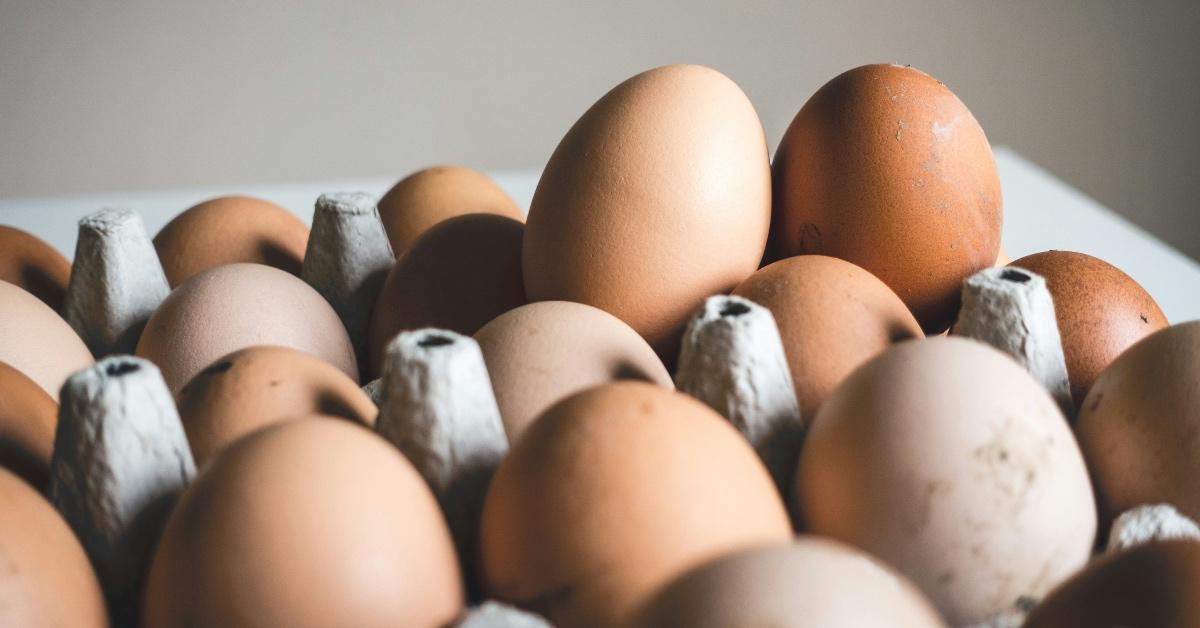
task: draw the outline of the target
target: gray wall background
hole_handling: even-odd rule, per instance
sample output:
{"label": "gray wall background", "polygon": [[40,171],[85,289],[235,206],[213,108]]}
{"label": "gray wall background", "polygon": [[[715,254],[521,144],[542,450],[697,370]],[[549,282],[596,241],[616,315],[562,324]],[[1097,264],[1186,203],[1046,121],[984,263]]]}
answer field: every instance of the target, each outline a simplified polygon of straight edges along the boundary
{"label": "gray wall background", "polygon": [[773,146],[807,97],[831,76],[861,63],[887,61],[912,64],[944,80],[971,108],[995,144],[1007,144],[1192,256],[1200,258],[1200,2],[950,2],[935,0],[809,3],[761,1],[696,4],[680,1],[579,3],[529,2],[313,2],[0,0],[0,196],[35,196],[217,184],[235,189],[242,183],[403,174],[430,163],[456,162],[482,169],[541,168],[564,131],[594,100],[625,77],[657,65],[682,61],[712,65],[737,81],[755,103]]}

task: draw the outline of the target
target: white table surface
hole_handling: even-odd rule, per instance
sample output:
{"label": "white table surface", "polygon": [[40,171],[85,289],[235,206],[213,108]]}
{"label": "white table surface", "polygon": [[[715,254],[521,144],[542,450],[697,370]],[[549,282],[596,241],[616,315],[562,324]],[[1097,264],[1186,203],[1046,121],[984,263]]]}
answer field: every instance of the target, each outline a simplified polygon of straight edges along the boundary
{"label": "white table surface", "polygon": [[[1031,253],[1051,249],[1064,249],[1088,253],[1112,263],[1139,281],[1156,299],[1172,323],[1200,318],[1200,265],[1093,200],[1059,180],[1010,149],[997,146],[995,155],[1003,186],[1005,214],[1003,244],[1013,259]],[[213,196],[236,193],[262,197],[285,207],[310,222],[314,200],[322,193],[334,191],[364,191],[381,196],[395,181],[392,177],[309,182],[198,188],[38,198],[0,198],[0,223],[14,226],[38,235],[69,257],[73,255],[77,219],[102,207],[127,207],[140,212],[151,235],[182,210]],[[491,176],[523,207],[527,208],[537,181],[537,170],[491,172]]]}

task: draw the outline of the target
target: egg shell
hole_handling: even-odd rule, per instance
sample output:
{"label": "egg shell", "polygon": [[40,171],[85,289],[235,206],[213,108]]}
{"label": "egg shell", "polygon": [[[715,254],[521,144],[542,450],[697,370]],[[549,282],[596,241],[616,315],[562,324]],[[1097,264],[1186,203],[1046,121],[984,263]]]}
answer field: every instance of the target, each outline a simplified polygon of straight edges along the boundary
{"label": "egg shell", "polygon": [[295,628],[334,626],[445,626],[462,610],[463,596],[460,573],[448,531],[433,496],[416,470],[390,445],[366,429],[341,420],[315,417],[276,424],[237,442],[218,455],[183,494],[168,523],[149,572],[141,625],[147,628],[214,626],[237,628],[287,626]]}
{"label": "egg shell", "polygon": [[1140,628],[1168,628],[1200,625],[1200,597],[1196,593],[1200,588],[1200,541],[1175,540],[1146,544],[1098,559],[1081,572],[1057,588],[1033,609],[1023,628],[1092,628],[1098,626],[1136,626]]}
{"label": "egg shell", "polygon": [[393,250],[398,257],[410,247],[423,233],[444,220],[465,214],[484,213],[503,216],[520,222],[524,222],[524,212],[497,184],[484,174],[462,166],[444,165],[423,169],[413,173],[396,183],[378,202],[379,213]]}
{"label": "egg shell", "polygon": [[69,280],[71,264],[62,254],[45,242],[33,235],[12,227],[0,225],[0,281],[6,281],[28,291],[57,312],[61,309]]}
{"label": "egg shell", "polygon": [[813,536],[802,536],[793,543],[754,548],[723,556],[690,570],[659,591],[638,615],[634,628],[717,628],[767,626],[775,628],[858,628],[866,626],[887,626],[914,628],[935,628],[945,626],[932,606],[914,585],[863,552],[838,542]]}
{"label": "egg shell", "polygon": [[1005,248],[1001,246],[998,251],[996,260],[993,265],[995,267],[1005,266],[1011,263],[1012,259],[1009,255]]}
{"label": "egg shell", "polygon": [[790,539],[791,529],[784,507],[767,472],[748,443],[722,417],[692,398],[645,382],[620,382],[589,389],[557,403],[529,427],[502,461],[490,485],[484,508],[481,537],[483,587],[490,596],[536,611],[558,625],[587,627],[621,625],[654,591],[688,569],[718,555],[743,548]]}
{"label": "egg shell", "polygon": [[447,219],[427,231],[398,259],[385,280],[372,315],[368,339],[368,360],[372,377],[380,377],[385,347],[399,332],[430,327],[446,329],[465,335],[471,335],[493,318],[526,302],[521,276],[522,223],[507,217],[488,214],[472,214]]}
{"label": "egg shell", "polygon": [[770,176],[766,144],[761,124],[751,103],[734,82],[715,70],[695,65],[673,65],[646,71],[618,85],[593,105],[566,134],[551,157],[535,191],[528,216],[523,254],[525,287],[530,300],[570,300],[596,306],[617,316],[641,334],[670,366],[675,361],[683,328],[708,295],[727,292],[756,269],[766,243],[770,210]]}
{"label": "egg shell", "polygon": [[810,426],[797,469],[795,507],[804,530],[848,542],[879,557],[920,586],[952,626],[979,622],[1010,608],[1021,597],[1038,598],[1087,562],[1096,534],[1095,506],[1085,464],[1064,417],[1051,397],[1022,367],[995,349],[973,340],[951,337],[906,342],[893,347],[859,368],[834,391]]}
{"label": "egg shell", "polygon": [[57,423],[58,404],[35,382],[16,369],[0,361],[0,466],[20,476],[41,492],[48,486],[50,461]]}
{"label": "egg shell", "polygon": [[156,363],[173,395],[202,370],[221,357],[240,349],[260,345],[279,345],[307,352],[332,364],[353,380],[358,381],[356,362],[347,332],[333,309],[318,293],[297,277],[281,270],[258,264],[230,264],[205,271],[193,277],[173,291],[149,320],[138,343],[136,354]]}
{"label": "egg shell", "polygon": [[256,346],[233,352],[204,369],[181,390],[177,400],[180,415],[196,464],[200,466],[231,443],[263,427],[283,421],[318,414],[342,418],[367,426],[373,426],[379,410],[358,384],[331,364],[304,352],[284,347]]}
{"label": "egg shell", "polygon": [[265,200],[244,196],[223,196],[205,201],[179,214],[160,230],[153,241],[171,287],[176,287],[194,275],[222,265],[236,263],[255,263],[269,265],[299,276],[310,230],[300,219],[286,209]]}
{"label": "egg shell", "polygon": [[584,304],[562,301],[546,301],[521,306],[497,317],[474,335],[481,348],[509,440],[513,442],[537,416],[559,400],[590,387],[618,380],[641,380],[651,382],[668,389],[675,388],[671,377],[653,350],[632,328],[607,312]]}
{"label": "egg shell", "polygon": [[47,305],[25,290],[4,281],[0,281],[0,347],[0,361],[17,369],[41,386],[57,404],[60,388],[69,375],[94,363],[94,359],[84,343],[66,321]]}
{"label": "egg shell", "polygon": [[1076,435],[1092,474],[1103,521],[1108,522],[1125,510],[1144,504],[1166,502],[1193,519],[1200,519],[1200,458],[1196,454],[1200,445],[1200,343],[1200,320],[1162,329],[1130,347],[1101,374],[1081,406],[1076,425]]}
{"label": "egg shell", "polygon": [[802,254],[821,254],[847,259],[876,275],[900,296],[927,333],[938,333],[950,326],[958,307],[961,282],[979,270],[991,266],[997,258],[1003,213],[1000,182],[988,139],[969,110],[941,81],[908,66],[880,64],[855,67],[826,83],[804,104],[781,140],[773,162],[774,204],[771,243],[773,259]]}
{"label": "egg shell", "polygon": [[1053,300],[1074,403],[1079,406],[1100,373],[1127,348],[1142,338],[1168,325],[1166,317],[1151,296],[1133,279],[1107,262],[1086,254],[1055,250],[1030,255],[1014,261],[1008,265],[1031,271],[1043,277]]}
{"label": "egg shell", "polygon": [[825,256],[805,255],[781,260],[762,268],[737,286],[732,294],[752,300],[770,310],[779,328],[802,416],[806,419],[813,417],[837,385],[857,367],[893,344],[906,339],[925,337],[920,327],[898,296],[874,275],[846,261]]}
{"label": "egg shell", "polygon": [[85,553],[68,525],[40,494],[19,478],[6,470],[0,469],[0,562],[4,566],[0,579],[0,625],[16,627],[60,626],[78,628],[102,628],[109,625],[106,607],[97,579]]}

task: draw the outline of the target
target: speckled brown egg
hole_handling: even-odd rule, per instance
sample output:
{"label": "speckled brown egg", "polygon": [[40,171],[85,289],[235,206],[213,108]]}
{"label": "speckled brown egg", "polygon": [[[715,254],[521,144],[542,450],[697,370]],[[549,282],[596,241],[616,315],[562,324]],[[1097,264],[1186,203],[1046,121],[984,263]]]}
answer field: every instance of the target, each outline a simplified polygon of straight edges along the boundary
{"label": "speckled brown egg", "polygon": [[446,219],[466,214],[483,213],[497,215],[524,222],[524,212],[495,182],[485,175],[469,168],[444,164],[414,172],[397,183],[379,200],[378,209],[393,250],[398,257],[405,251],[427,230]]}
{"label": "speckled brown egg", "polygon": [[317,414],[342,418],[367,426],[373,426],[378,410],[356,382],[331,364],[302,351],[278,346],[258,346],[240,350],[221,358],[203,370],[182,389],[177,400],[180,415],[197,465],[203,464],[231,443],[258,429],[282,421]]}
{"label": "speckled brown egg", "polygon": [[1053,300],[1074,404],[1081,404],[1092,384],[1104,369],[1129,346],[1151,333],[1167,326],[1167,319],[1152,297],[1134,280],[1117,268],[1100,259],[1081,253],[1054,250],[1028,255],[1008,264],[1028,270],[1043,276]]}
{"label": "speckled brown egg", "polygon": [[774,206],[771,239],[773,259],[803,254],[822,254],[845,259],[875,274],[899,295],[928,334],[948,329],[958,309],[962,280],[995,262],[1001,237],[1002,205],[1000,182],[988,140],[970,111],[941,81],[908,66],[881,64],[858,67],[837,76],[818,90],[800,110],[780,142],[774,161]]}
{"label": "speckled brown egg", "polygon": [[0,466],[20,476],[40,491],[45,490],[48,485],[50,461],[57,422],[58,403],[35,382],[16,369],[0,361]]}
{"label": "speckled brown egg", "polygon": [[0,625],[15,627],[42,627],[103,628],[109,625],[105,604],[97,578],[85,553],[69,526],[40,494],[15,475],[0,468],[0,560]]}
{"label": "speckled brown egg", "polygon": [[309,418],[277,424],[236,442],[215,458],[187,489],[171,515],[148,573],[141,625],[147,628],[218,626],[229,628],[354,626],[361,628],[405,626],[444,627],[461,611],[464,596],[457,559],[446,524],[434,498],[421,476],[395,448],[367,429],[341,420]]}
{"label": "speckled brown egg", "polygon": [[1200,543],[1190,540],[1173,540],[1146,544],[1098,559],[1077,575],[1061,585],[1035,607],[1025,623],[1023,628],[1093,628],[1099,626],[1135,626],[1139,628],[1178,628],[1200,625]]}
{"label": "speckled brown egg", "polygon": [[173,288],[194,275],[221,265],[236,263],[257,263],[279,268],[295,275],[299,274],[307,245],[309,229],[300,219],[286,209],[265,200],[244,196],[224,196],[203,202],[179,214],[158,232],[153,241],[167,278]]}
{"label": "speckled brown egg", "polygon": [[630,327],[607,312],[584,304],[562,301],[546,301],[526,305],[512,310],[491,321],[474,335],[483,353],[508,438],[512,443],[536,417],[559,400],[590,387],[618,380],[640,380],[654,383],[668,389],[675,388],[670,375],[650,346]]}
{"label": "speckled brown egg", "polygon": [[4,281],[0,281],[0,341],[0,360],[17,369],[41,386],[57,403],[60,388],[68,375],[94,364],[94,359],[84,343],[66,321],[47,305],[25,290]]}
{"label": "speckled brown egg", "polygon": [[1001,352],[973,340],[952,337],[910,341],[894,346],[859,368],[834,391],[810,425],[797,468],[794,505],[803,529],[855,545],[880,558],[919,585],[951,625],[973,624],[1010,609],[1021,597],[1039,598],[1087,562],[1096,534],[1095,505],[1085,463],[1066,421],[1052,398],[1027,371]]}
{"label": "speckled brown egg", "polygon": [[29,292],[57,311],[61,309],[69,280],[71,264],[62,254],[45,242],[33,235],[16,228],[0,225],[0,281],[6,281]]}
{"label": "speckled brown egg", "polygon": [[581,627],[620,625],[660,587],[687,570],[718,555],[756,545],[782,542],[791,538],[791,528],[782,503],[767,472],[745,439],[715,412],[692,398],[645,382],[617,382],[578,393],[553,406],[527,429],[496,471],[487,494],[482,521],[482,582],[487,595],[534,610],[559,625]]}
{"label": "speckled brown egg", "polygon": [[1200,320],[1160,330],[1130,347],[1101,374],[1081,406],[1076,422],[1076,435],[1091,470],[1103,519],[1106,523],[1129,508],[1148,503],[1169,503],[1193,519],[1200,519],[1200,455],[1200,338]]}
{"label": "speckled brown egg", "polygon": [[858,628],[872,626],[915,628],[936,628],[945,626],[936,611],[915,586],[868,555],[842,543],[813,536],[802,536],[793,543],[752,548],[717,558],[686,573],[657,593],[638,615],[634,628],[748,628],[769,626],[773,628]]}
{"label": "speckled brown egg", "polygon": [[137,346],[136,355],[150,360],[158,366],[169,388],[176,393],[202,370],[223,356],[243,348],[260,345],[279,345],[307,352],[335,366],[353,380],[358,380],[355,356],[347,333],[336,313],[324,298],[299,278],[281,270],[258,264],[229,264],[200,273],[172,291],[149,320]]}
{"label": "speckled brown egg", "polygon": [[709,295],[727,292],[757,268],[765,246],[770,214],[770,174],[764,133],[753,106],[736,84],[716,70],[694,65],[673,65],[646,71],[616,86],[583,114],[558,145],[540,179],[529,210],[523,255],[525,288],[531,301],[564,300],[586,303],[612,313],[638,331],[670,366],[675,362],[683,326]]}
{"label": "speckled brown egg", "polygon": [[740,284],[732,293],[752,300],[770,310],[778,325],[803,418],[812,418],[836,386],[858,366],[896,342],[924,336],[919,325],[900,299],[881,281],[870,273],[846,261],[825,256],[805,255],[781,260],[762,268]]}
{"label": "speckled brown egg", "polygon": [[521,276],[522,223],[507,217],[489,214],[474,214],[451,218],[440,223],[421,236],[398,260],[387,276],[372,314],[367,349],[372,378],[380,376],[386,345],[401,331],[435,327],[471,335],[493,318],[526,302]]}

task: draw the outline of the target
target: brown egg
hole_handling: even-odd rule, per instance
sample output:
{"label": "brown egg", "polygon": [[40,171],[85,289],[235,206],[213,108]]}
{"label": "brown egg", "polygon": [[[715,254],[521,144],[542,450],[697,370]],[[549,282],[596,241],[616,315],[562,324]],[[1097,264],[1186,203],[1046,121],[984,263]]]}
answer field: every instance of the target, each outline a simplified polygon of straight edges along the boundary
{"label": "brown egg", "polygon": [[549,160],[533,198],[527,222],[523,255],[525,288],[531,301],[568,300],[594,305],[617,316],[641,334],[670,366],[676,360],[682,329],[707,296],[727,292],[757,268],[765,246],[770,214],[770,176],[765,137],[754,107],[736,84],[715,70],[695,65],[673,65],[650,70],[623,82],[597,101],[570,129]]}
{"label": "brown egg", "polygon": [[427,168],[413,173],[398,182],[378,201],[378,209],[393,250],[398,257],[405,251],[427,230],[446,219],[466,214],[482,213],[500,215],[523,223],[524,214],[519,206],[493,181],[485,175],[465,167],[447,165]]}
{"label": "brown egg", "polygon": [[523,226],[518,220],[490,214],[474,214],[451,218],[440,223],[421,236],[398,260],[386,278],[373,312],[368,341],[368,359],[372,378],[380,376],[385,347],[401,331],[435,327],[471,335],[491,319],[526,302],[521,276],[521,249]]}
{"label": "brown egg", "polygon": [[270,265],[298,276],[307,245],[309,229],[300,219],[286,209],[264,200],[243,196],[226,196],[205,201],[181,213],[160,230],[154,239],[154,244],[171,287],[178,286],[194,275],[221,265],[244,262]]}
{"label": "brown egg", "polygon": [[674,388],[671,376],[648,344],[630,327],[607,312],[584,304],[562,301],[548,301],[529,304],[512,310],[486,324],[475,335],[484,356],[509,440],[513,442],[538,415],[563,398],[588,388],[617,380],[643,380],[670,389]]}
{"label": "brown egg", "polygon": [[944,84],[927,74],[906,66],[882,64],[857,67],[830,80],[808,100],[783,136],[774,159],[774,207],[771,240],[774,259],[802,254],[822,254],[849,260],[876,275],[900,296],[928,334],[948,329],[957,311],[962,280],[995,262],[1000,242],[1002,215],[1001,186],[988,140],[970,111]]}
{"label": "brown egg", "polygon": [[797,470],[795,503],[797,517],[808,531],[848,542],[879,557],[920,586],[951,625],[972,624],[1011,607],[1021,597],[1038,598],[1085,563],[1095,540],[1096,514],[1087,471],[1070,429],[1052,398],[1021,366],[997,350],[972,340],[952,337],[903,342],[860,367],[835,390],[809,427]]}
{"label": "brown egg", "polygon": [[1191,518],[1200,520],[1200,457],[1196,453],[1200,447],[1200,332],[1200,320],[1165,328],[1136,343],[1117,358],[1098,378],[1081,406],[1076,423],[1076,435],[1092,474],[1103,520],[1106,524],[1125,510],[1146,503],[1169,503]]}
{"label": "brown egg", "polygon": [[825,256],[805,255],[781,260],[761,269],[742,282],[733,292],[768,308],[774,316],[779,329],[803,417],[811,418],[837,385],[857,367],[895,342],[924,336],[919,325],[900,299],[882,282],[870,273],[846,261]]}
{"label": "brown egg", "polygon": [[769,626],[776,628],[859,628],[867,626],[885,626],[913,628],[937,628],[945,625],[918,589],[889,568],[860,551],[835,541],[812,536],[803,536],[793,543],[754,548],[719,557],[687,572],[660,591],[638,615],[635,628],[746,628]]}
{"label": "brown egg", "polygon": [[995,267],[999,267],[1004,266],[1010,264],[1012,259],[1002,245],[998,252],[997,257],[993,265]]}
{"label": "brown egg", "polygon": [[353,626],[363,628],[388,626],[439,627],[447,625],[461,610],[464,596],[457,559],[444,519],[424,480],[394,447],[366,429],[341,420],[310,418],[273,425],[237,442],[216,457],[184,493],[169,520],[149,571],[141,625],[147,628],[218,626],[228,628]]}
{"label": "brown egg", "polygon": [[712,410],[687,396],[644,382],[618,382],[580,392],[551,407],[516,443],[493,477],[484,507],[481,536],[483,588],[490,596],[537,611],[558,625],[582,627],[620,625],[660,587],[688,569],[721,554],[756,545],[789,540],[792,532],[787,515],[767,471],[744,438]]}
{"label": "brown egg", "polygon": [[1170,628],[1200,625],[1200,543],[1190,540],[1173,540],[1146,544],[1098,559],[1081,572],[1056,589],[1043,601],[1034,607],[1023,628],[1091,628],[1101,626],[1135,626],[1139,628]]}
{"label": "brown egg", "polygon": [[35,382],[16,369],[0,361],[0,465],[23,478],[41,492],[48,487],[50,461],[57,422],[58,403]]}
{"label": "brown egg", "polygon": [[201,465],[231,443],[265,426],[286,420],[319,414],[347,419],[368,426],[373,426],[378,410],[361,388],[344,373],[325,361],[298,350],[273,346],[258,346],[239,350],[222,358],[202,371],[183,388],[178,397],[179,412],[197,465]]}
{"label": "brown egg", "polygon": [[17,369],[41,386],[57,403],[61,385],[70,374],[94,364],[94,360],[87,347],[67,322],[48,306],[31,294],[10,283],[0,281],[0,348],[0,360]]}
{"label": "brown egg", "polygon": [[318,293],[297,277],[275,268],[257,264],[230,264],[197,274],[172,292],[149,320],[137,346],[136,355],[151,360],[159,367],[168,386],[175,393],[201,371],[223,356],[243,348],[260,345],[280,345],[307,352],[332,364],[356,382],[358,378],[355,358],[348,334],[334,310]]}
{"label": "brown egg", "polygon": [[102,628],[108,626],[107,612],[99,584],[89,561],[71,529],[52,506],[41,495],[15,475],[0,468],[0,564],[4,565],[0,577],[0,625],[15,627],[47,627]]}
{"label": "brown egg", "polygon": [[1133,279],[1112,265],[1089,255],[1066,251],[1047,251],[1020,258],[1008,264],[1028,270],[1043,276],[1053,300],[1074,403],[1080,405],[1095,380],[1108,365],[1129,346],[1151,333],[1167,326],[1167,319],[1151,296]]}
{"label": "brown egg", "polygon": [[71,264],[61,253],[37,237],[16,228],[0,225],[0,281],[6,281],[28,291],[57,312],[61,308],[69,280]]}

